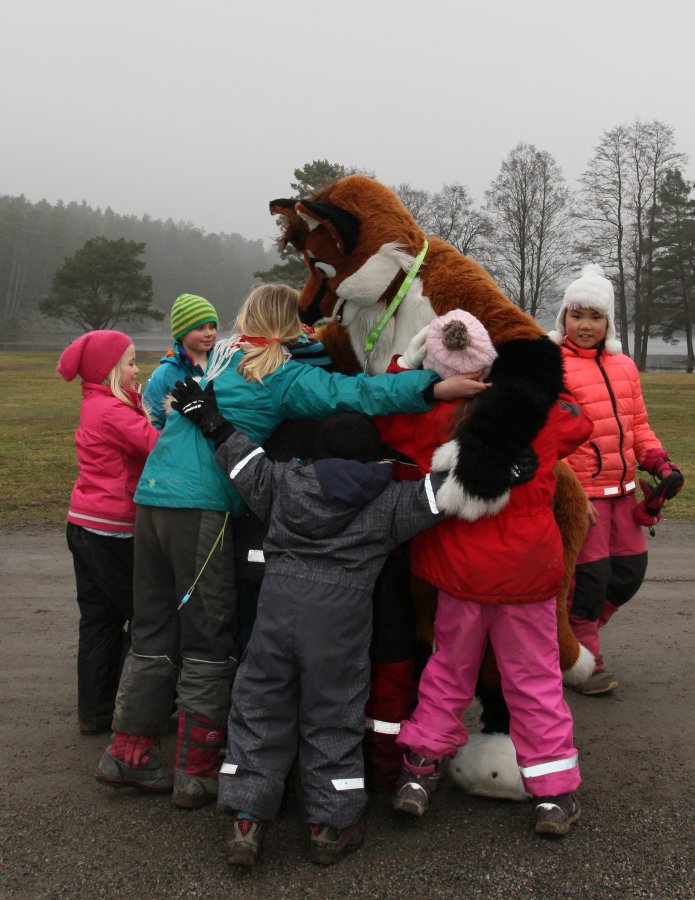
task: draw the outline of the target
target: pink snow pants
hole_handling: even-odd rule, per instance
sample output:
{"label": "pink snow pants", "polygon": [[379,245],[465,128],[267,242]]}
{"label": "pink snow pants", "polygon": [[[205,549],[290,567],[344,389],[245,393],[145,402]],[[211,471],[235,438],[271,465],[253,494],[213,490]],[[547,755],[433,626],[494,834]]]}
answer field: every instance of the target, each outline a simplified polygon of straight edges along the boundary
{"label": "pink snow pants", "polygon": [[598,514],[598,521],[590,528],[577,560],[568,596],[569,622],[577,638],[596,658],[595,672],[605,671],[600,649],[600,631],[620,607],[630,600],[638,591],[645,577],[648,559],[645,530],[633,520],[633,511],[636,505],[635,493],[620,497],[591,499]]}
{"label": "pink snow pants", "polygon": [[577,749],[573,745],[572,717],[564,698],[559,661],[555,599],[526,604],[487,604],[460,600],[440,590],[435,623],[435,649],[426,666],[420,681],[417,707],[410,719],[402,723],[397,743],[429,758],[452,757],[468,739],[462,716],[474,696],[479,671],[488,638],[493,646],[500,674],[503,693],[510,712],[510,732],[525,789],[533,796],[554,796],[575,790],[580,783]]}

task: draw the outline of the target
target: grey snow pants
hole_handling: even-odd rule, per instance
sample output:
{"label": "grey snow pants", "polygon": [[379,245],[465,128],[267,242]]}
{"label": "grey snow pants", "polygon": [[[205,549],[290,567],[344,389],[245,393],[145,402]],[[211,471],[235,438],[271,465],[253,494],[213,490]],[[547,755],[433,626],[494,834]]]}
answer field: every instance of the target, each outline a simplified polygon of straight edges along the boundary
{"label": "grey snow pants", "polygon": [[231,518],[227,521],[224,536],[207,563],[187,603],[178,611],[178,606],[201,570],[223,525],[224,512],[139,506],[137,510],[135,537],[134,606],[131,634],[132,647],[125,661],[118,691],[112,727],[116,731],[145,736],[157,736],[165,732],[175,699],[179,710],[205,717],[216,725],[224,725],[229,707],[232,683],[238,659],[238,616]]}
{"label": "grey snow pants", "polygon": [[286,778],[297,754],[305,821],[341,828],[355,823],[364,812],[366,801],[362,748],[365,704],[368,696],[370,677],[369,649],[372,613],[370,592],[266,572],[260,593],[257,618],[235,680],[228,723],[228,753],[219,778],[218,809],[227,814],[243,810],[269,822],[278,816]]}

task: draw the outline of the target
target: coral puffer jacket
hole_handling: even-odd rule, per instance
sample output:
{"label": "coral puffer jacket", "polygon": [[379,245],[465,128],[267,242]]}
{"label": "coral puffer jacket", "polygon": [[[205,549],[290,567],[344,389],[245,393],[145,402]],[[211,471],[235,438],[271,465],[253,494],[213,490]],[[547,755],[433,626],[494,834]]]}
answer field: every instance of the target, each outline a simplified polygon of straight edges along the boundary
{"label": "coral puffer jacket", "polygon": [[78,460],[78,476],[72,491],[67,521],[87,528],[114,533],[130,533],[134,531],[135,515],[134,493],[148,454],[155,444],[160,433],[149,421],[143,409],[140,395],[133,391],[125,392],[135,405],[131,407],[113,395],[109,387],[104,385],[82,382],[83,399],[80,410],[80,422],[75,434],[75,444]]}
{"label": "coral puffer jacket", "polygon": [[[480,518],[475,523],[453,517],[441,522],[414,538],[410,549],[411,571],[451,595],[466,600],[487,603],[530,603],[549,599],[559,592],[564,571],[562,540],[552,510],[555,479],[553,468],[557,460],[575,449],[591,433],[591,424],[569,395],[563,395],[551,410],[545,424],[532,444],[540,466],[532,481],[511,488],[509,502],[497,515]],[[433,453],[450,435],[454,404],[441,402],[430,412],[418,415],[399,415],[374,419],[386,444],[409,457],[417,464],[416,477],[429,470]]]}
{"label": "coral puffer jacket", "polygon": [[638,371],[632,359],[623,353],[609,354],[602,348],[580,349],[566,338],[561,347],[565,374],[565,383],[579,404],[593,422],[593,429],[590,438],[568,457],[568,462],[574,470],[589,498],[617,497],[634,492],[636,487],[636,467],[652,449],[661,450],[661,443],[648,424],[646,407],[642,395]]}

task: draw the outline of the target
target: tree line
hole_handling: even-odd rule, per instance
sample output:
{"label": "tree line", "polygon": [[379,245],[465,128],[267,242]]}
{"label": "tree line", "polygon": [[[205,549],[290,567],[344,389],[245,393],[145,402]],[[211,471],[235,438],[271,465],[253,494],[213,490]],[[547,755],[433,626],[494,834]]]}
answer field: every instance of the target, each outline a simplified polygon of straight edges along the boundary
{"label": "tree line", "polygon": [[[586,261],[599,262],[615,285],[616,325],[625,353],[633,356],[639,369],[645,369],[649,337],[656,336],[673,343],[685,335],[687,371],[693,371],[693,287],[695,283],[695,184],[683,177],[686,156],[677,150],[673,129],[662,122],[638,120],[604,131],[574,191],[569,187],[554,156],[528,143],[519,143],[505,158],[478,208],[466,186],[457,182],[446,184],[437,192],[424,191],[406,182],[392,187],[426,233],[439,236],[484,265],[515,303],[531,315],[549,322],[565,287]],[[331,180],[355,172],[373,176],[372,172],[320,159],[294,171],[295,181],[289,186],[301,197]],[[305,276],[302,260],[287,253],[281,263],[259,274],[265,280],[285,280],[301,286]],[[630,332],[634,332],[634,345],[630,347]]]}
{"label": "tree line", "polygon": [[[673,128],[659,121],[636,120],[603,132],[575,190],[570,189],[553,155],[530,144],[520,142],[505,158],[478,207],[466,186],[457,181],[430,193],[405,182],[393,188],[427,234],[437,235],[485,266],[519,308],[548,323],[564,288],[585,261],[600,262],[615,285],[617,329],[625,352],[633,356],[640,370],[645,368],[649,338],[654,335],[672,343],[685,334],[687,371],[693,371],[693,285],[695,281],[695,185],[682,174],[687,158],[676,148]],[[286,251],[282,256],[236,234],[208,234],[190,224],[117,215],[109,208],[95,211],[85,203],[32,204],[23,197],[0,197],[0,321],[6,331],[38,324],[42,314],[74,322],[84,328],[105,327],[130,320],[161,319],[174,297],[185,290],[202,294],[215,303],[223,323],[231,321],[254,279],[285,282],[301,287],[307,277],[303,259]],[[296,169],[289,185],[294,197],[306,197],[323,184],[357,171],[374,178],[376,173],[323,159]],[[124,302],[117,275],[119,265],[130,271],[130,302]],[[98,284],[90,274],[97,258],[104,278]]]}
{"label": "tree line", "polygon": [[[274,251],[265,249],[262,240],[249,240],[238,234],[209,234],[189,223],[155,220],[146,215],[141,218],[116,214],[112,209],[93,209],[85,203],[51,204],[44,200],[33,204],[24,197],[0,196],[0,323],[4,333],[46,328],[46,321],[40,313],[40,303],[53,295],[53,279],[65,261],[92,239],[140,244],[146,274],[151,280],[150,303],[118,318],[122,324],[147,318],[162,318],[178,294],[187,291],[203,295],[214,304],[224,325],[231,322],[254,280],[254,271],[271,265],[279,258]],[[99,302],[103,302],[107,293],[102,292]],[[121,254],[130,249],[121,246]],[[154,310],[153,317],[145,309]],[[89,304],[89,293],[84,301]]]}

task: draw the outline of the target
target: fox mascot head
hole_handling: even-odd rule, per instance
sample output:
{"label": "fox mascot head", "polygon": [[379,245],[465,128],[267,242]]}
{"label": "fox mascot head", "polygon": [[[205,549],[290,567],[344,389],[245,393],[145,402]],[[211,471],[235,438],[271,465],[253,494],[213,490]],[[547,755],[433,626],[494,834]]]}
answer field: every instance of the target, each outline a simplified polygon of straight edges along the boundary
{"label": "fox mascot head", "polygon": [[[535,340],[544,334],[540,327],[508,299],[482,267],[439,238],[428,238],[393,191],[369,177],[353,174],[317,190],[309,199],[277,199],[270,202],[270,212],[285,217],[279,244],[283,249],[290,245],[303,254],[309,275],[300,297],[301,316],[308,325],[323,324],[322,336],[337,353],[336,364],[341,371],[385,372],[393,353],[405,349],[410,338],[437,316],[461,307],[482,321],[497,347],[513,339]],[[371,348],[367,340],[395,300],[396,305]],[[546,350],[546,355],[552,356],[559,373],[559,353]],[[403,283],[413,275],[406,291],[402,292]],[[537,348],[527,347],[532,357]]]}

